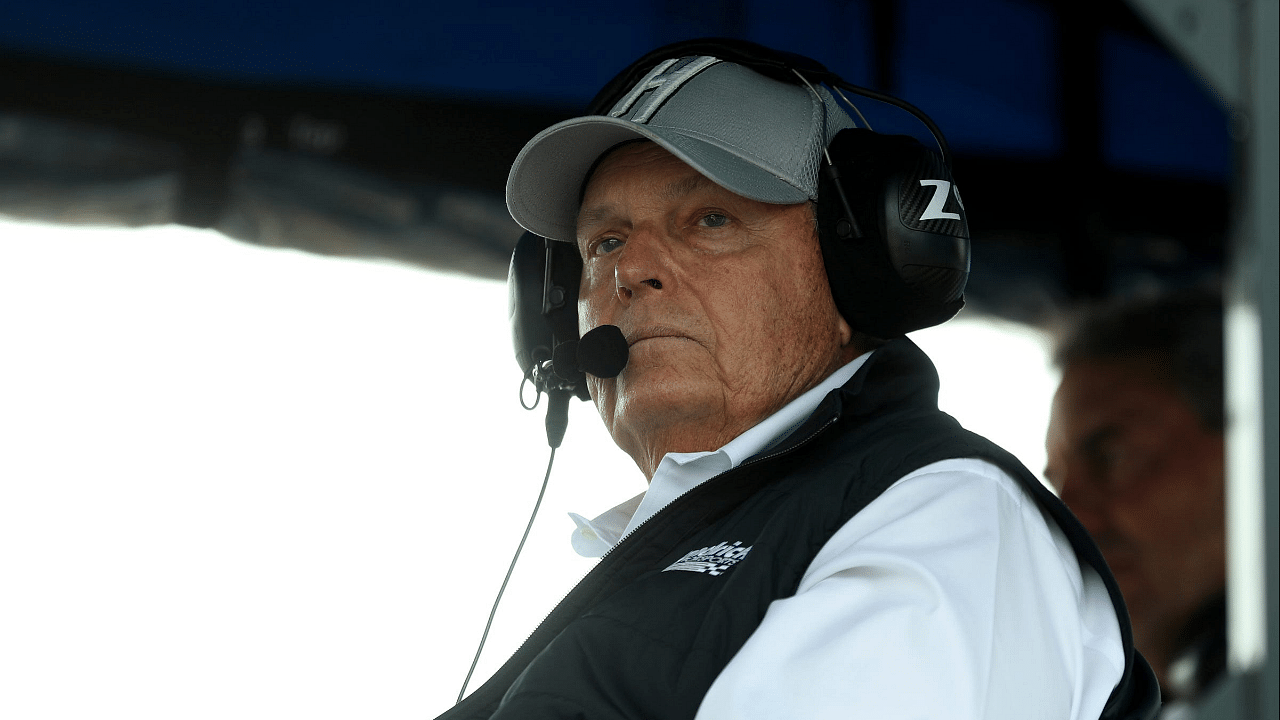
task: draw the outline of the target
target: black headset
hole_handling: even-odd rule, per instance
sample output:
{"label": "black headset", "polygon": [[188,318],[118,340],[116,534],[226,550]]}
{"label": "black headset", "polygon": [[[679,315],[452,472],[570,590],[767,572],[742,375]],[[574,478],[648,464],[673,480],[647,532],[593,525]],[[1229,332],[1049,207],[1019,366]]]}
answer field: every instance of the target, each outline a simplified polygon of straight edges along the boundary
{"label": "black headset", "polygon": [[[910,136],[882,134],[858,127],[840,131],[827,147],[820,176],[817,215],[820,245],[835,305],[853,329],[884,340],[947,321],[961,309],[970,265],[970,241],[965,211],[950,171],[950,152],[941,131],[922,111],[899,99],[847,83],[815,60],[737,39],[711,38],[678,42],[650,52],[617,75],[596,95],[586,114],[604,114],[659,62],[674,58],[707,55],[744,66],[773,79],[797,85],[824,84],[904,109],[923,123],[939,145],[937,153]],[[554,403],[566,403],[569,395],[589,399],[584,376],[574,357],[579,338],[576,307],[582,264],[575,244],[551,240],[526,232],[517,243],[508,273],[509,309],[517,362],[529,380]]]}

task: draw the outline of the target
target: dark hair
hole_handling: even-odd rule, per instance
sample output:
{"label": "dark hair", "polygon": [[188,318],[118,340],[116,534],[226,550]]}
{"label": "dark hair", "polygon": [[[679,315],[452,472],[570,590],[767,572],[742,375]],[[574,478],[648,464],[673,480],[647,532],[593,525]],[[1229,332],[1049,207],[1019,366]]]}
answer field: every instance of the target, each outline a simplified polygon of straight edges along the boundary
{"label": "dark hair", "polygon": [[1198,288],[1168,293],[1153,297],[1115,299],[1082,307],[1066,318],[1065,331],[1060,333],[1053,360],[1061,370],[1078,360],[1149,360],[1162,371],[1158,377],[1179,391],[1206,427],[1219,432],[1224,430],[1224,362],[1223,303],[1221,291],[1215,288]]}

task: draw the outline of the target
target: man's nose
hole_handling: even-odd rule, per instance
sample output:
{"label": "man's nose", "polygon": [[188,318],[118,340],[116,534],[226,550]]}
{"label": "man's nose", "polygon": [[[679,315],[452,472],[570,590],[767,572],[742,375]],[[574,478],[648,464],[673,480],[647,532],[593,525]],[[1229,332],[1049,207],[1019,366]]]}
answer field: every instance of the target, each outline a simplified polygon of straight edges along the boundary
{"label": "man's nose", "polygon": [[638,297],[649,293],[673,290],[675,281],[669,245],[659,230],[647,228],[637,228],[618,251],[619,255],[615,267],[615,281],[618,298],[626,305]]}

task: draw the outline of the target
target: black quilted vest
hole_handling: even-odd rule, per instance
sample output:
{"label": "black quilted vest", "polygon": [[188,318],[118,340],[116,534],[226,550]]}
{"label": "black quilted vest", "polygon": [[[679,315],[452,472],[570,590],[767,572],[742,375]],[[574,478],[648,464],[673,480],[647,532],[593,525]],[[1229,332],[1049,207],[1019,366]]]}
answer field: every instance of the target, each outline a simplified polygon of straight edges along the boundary
{"label": "black quilted vest", "polygon": [[1099,551],[1067,508],[1011,455],[981,437],[968,432],[936,407],[938,379],[930,360],[905,337],[878,349],[843,387],[827,396],[810,419],[782,444],[693,489],[643,524],[606,555],[492,678],[439,719],[538,720],[580,718],[586,720],[670,720],[693,718],[712,682],[758,626],[772,600],[792,596],[811,560],[836,530],[898,479],[934,461],[952,458],[985,458],[1015,477],[1061,526],[1081,561],[1097,568],[1117,609],[1126,656],[1125,673],[1110,698],[1103,719],[1152,718],[1158,709],[1158,688],[1149,666],[1133,649],[1130,625],[1118,588]]}

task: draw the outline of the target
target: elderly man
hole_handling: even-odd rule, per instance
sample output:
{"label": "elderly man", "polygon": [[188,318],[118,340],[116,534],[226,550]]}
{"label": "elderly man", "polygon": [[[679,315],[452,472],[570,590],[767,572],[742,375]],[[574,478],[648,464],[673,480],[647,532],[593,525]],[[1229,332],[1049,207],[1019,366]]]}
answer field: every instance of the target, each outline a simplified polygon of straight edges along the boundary
{"label": "elderly man", "polygon": [[[867,288],[832,287],[842,255],[829,244],[873,245],[889,223],[954,229],[962,211],[947,178],[904,172],[888,191],[851,184],[837,201],[820,168],[835,155],[876,167],[885,146],[900,147],[902,141],[857,129],[828,89],[791,76],[785,55],[752,67],[753,46],[731,45],[718,57],[704,43],[671,48],[615,81],[618,96],[599,114],[559,123],[530,141],[512,168],[507,204],[522,226],[553,241],[575,244],[581,261],[577,322],[582,333],[613,324],[626,339],[628,362],[617,377],[588,376],[590,395],[613,438],[651,481],[645,494],[585,523],[597,543],[579,543],[582,553],[605,556],[502,669],[444,717],[451,718],[961,718],[1147,718],[1154,712],[1154,679],[1129,644],[1127,615],[1106,566],[1070,513],[1011,456],[962,428],[936,408],[937,376],[927,358],[904,337],[877,340],[866,333],[899,307],[846,300]],[[914,327],[940,322],[959,308],[954,302],[919,314]],[[884,197],[896,210],[882,218]],[[899,200],[923,192],[918,204]]]}
{"label": "elderly man", "polygon": [[1055,353],[1064,375],[1053,402],[1047,438],[1047,477],[1097,541],[1119,583],[1132,613],[1135,645],[1151,663],[1168,700],[1192,700],[1225,670],[1225,553],[1223,355],[1222,299],[1218,292],[1196,290],[1143,300],[1123,300],[1093,307],[1077,317]]}

